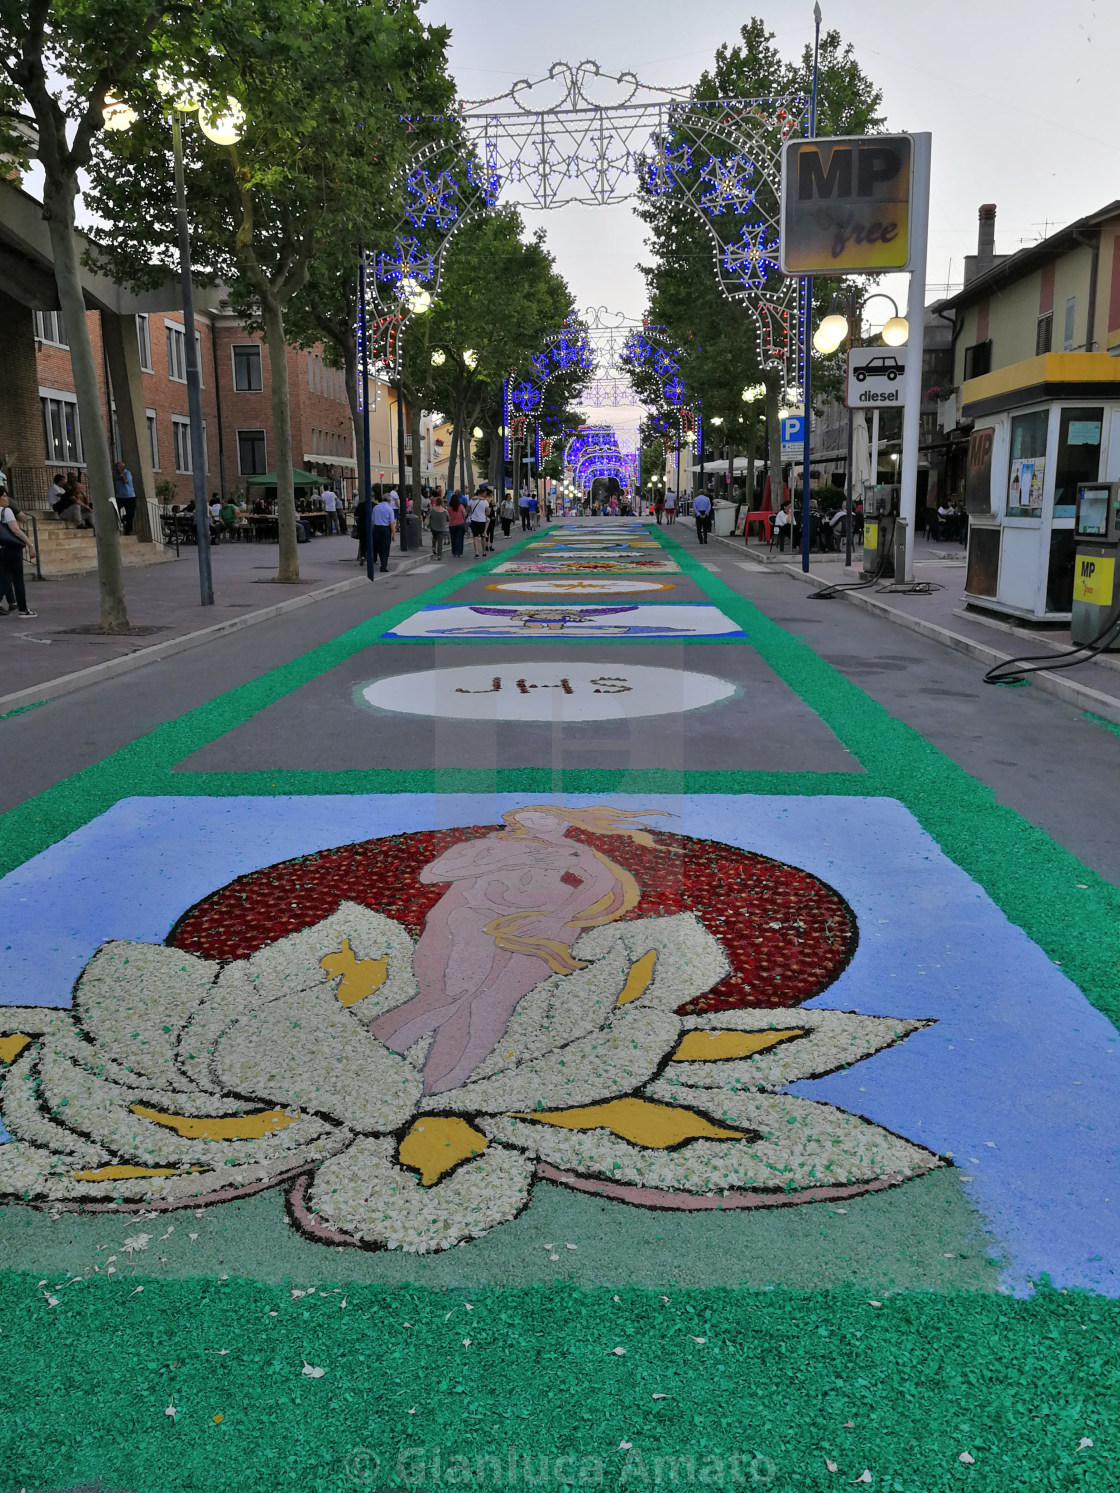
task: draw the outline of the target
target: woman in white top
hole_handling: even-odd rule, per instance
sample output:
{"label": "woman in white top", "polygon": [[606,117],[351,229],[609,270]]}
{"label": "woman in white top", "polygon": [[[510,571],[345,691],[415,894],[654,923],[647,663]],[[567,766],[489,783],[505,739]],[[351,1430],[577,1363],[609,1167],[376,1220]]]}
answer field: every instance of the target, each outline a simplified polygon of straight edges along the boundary
{"label": "woman in white top", "polygon": [[[485,547],[487,542],[485,538],[490,518],[490,503],[487,493],[479,489],[469,503],[469,520],[471,529],[475,558],[482,558],[485,552]],[[480,550],[480,540],[483,546]]]}

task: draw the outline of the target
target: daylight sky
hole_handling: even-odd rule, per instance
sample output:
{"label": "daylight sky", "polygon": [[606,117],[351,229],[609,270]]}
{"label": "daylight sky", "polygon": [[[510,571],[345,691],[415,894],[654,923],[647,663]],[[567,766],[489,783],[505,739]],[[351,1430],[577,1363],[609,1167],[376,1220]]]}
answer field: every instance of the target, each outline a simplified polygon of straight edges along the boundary
{"label": "daylight sky", "polygon": [[[929,298],[960,282],[964,255],[975,250],[977,206],[986,201],[997,203],[997,249],[1008,253],[1120,196],[1120,177],[1113,167],[1120,128],[1114,63],[1120,51],[1120,4],[1112,0],[821,0],[825,27],[835,27],[854,45],[863,68],[882,88],[889,127],[933,133]],[[421,15],[453,27],[452,66],[463,98],[498,96],[516,79],[541,77],[553,61],[597,60],[606,71],[634,70],[644,81],[665,85],[690,84],[750,15],[761,14],[784,52],[792,58],[812,35],[812,0],[564,0],[428,0]],[[581,306],[607,305],[637,316],[645,307],[645,286],[636,266],[643,256],[641,226],[626,206],[607,209],[566,208],[530,219],[544,224],[552,249]]]}

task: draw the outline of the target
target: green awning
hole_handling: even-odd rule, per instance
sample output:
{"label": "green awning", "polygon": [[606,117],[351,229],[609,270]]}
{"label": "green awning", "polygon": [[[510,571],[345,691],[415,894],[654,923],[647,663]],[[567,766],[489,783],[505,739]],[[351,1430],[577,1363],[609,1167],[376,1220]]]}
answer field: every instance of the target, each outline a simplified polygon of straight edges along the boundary
{"label": "green awning", "polygon": [[[306,487],[321,486],[329,479],[306,472],[300,469],[295,469],[293,474],[295,487]],[[246,480],[246,486],[277,486],[277,473],[270,473],[251,477]]]}

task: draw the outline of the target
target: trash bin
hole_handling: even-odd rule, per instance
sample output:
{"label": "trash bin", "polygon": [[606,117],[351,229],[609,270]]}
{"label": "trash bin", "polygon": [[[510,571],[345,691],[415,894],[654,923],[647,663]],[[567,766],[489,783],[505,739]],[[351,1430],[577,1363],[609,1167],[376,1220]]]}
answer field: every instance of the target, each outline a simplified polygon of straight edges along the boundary
{"label": "trash bin", "polygon": [[735,513],[735,504],[717,498],[713,503],[713,531],[717,537],[730,537],[733,532]]}
{"label": "trash bin", "polygon": [[407,544],[409,550],[420,550],[422,538],[421,520],[419,516],[410,513],[407,517]]}

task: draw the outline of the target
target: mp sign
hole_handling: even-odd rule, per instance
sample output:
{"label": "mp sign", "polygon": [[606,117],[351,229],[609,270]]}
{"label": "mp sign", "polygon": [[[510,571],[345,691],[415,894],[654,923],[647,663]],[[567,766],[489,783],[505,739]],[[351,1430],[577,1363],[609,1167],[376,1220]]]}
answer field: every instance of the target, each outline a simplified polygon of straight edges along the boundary
{"label": "mp sign", "polygon": [[854,409],[899,408],[905,405],[904,377],[906,368],[906,349],[880,346],[852,348],[848,352],[847,375],[847,407]]}
{"label": "mp sign", "polygon": [[823,276],[910,269],[911,258],[910,224],[914,157],[913,138],[907,135],[799,139],[787,141],[783,151],[780,260],[782,272],[792,276]]}

